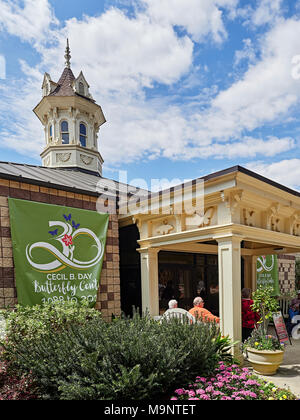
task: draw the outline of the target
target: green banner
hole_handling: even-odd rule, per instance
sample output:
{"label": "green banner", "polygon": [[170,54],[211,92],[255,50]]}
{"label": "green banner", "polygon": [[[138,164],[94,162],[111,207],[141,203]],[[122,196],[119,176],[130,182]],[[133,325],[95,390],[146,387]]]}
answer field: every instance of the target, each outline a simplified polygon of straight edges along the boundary
{"label": "green banner", "polygon": [[265,256],[261,256],[257,258],[257,286],[268,286],[273,287],[274,295],[280,295],[279,289],[279,285],[278,264],[277,255],[267,255]]}
{"label": "green banner", "polygon": [[33,305],[58,301],[88,302],[91,307],[95,305],[104,255],[109,215],[78,209],[14,199],[9,199],[9,205],[17,294],[19,304],[33,306]]}

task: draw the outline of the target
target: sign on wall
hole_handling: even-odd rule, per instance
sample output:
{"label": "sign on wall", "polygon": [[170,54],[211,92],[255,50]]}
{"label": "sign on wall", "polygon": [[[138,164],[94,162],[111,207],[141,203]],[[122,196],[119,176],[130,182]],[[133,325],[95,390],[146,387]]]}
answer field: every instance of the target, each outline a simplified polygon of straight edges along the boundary
{"label": "sign on wall", "polygon": [[32,306],[36,304],[49,303],[57,301],[71,301],[80,303],[86,301],[92,306],[96,304],[97,293],[103,260],[109,219],[108,215],[85,210],[14,199],[8,199],[9,205],[17,295],[19,304]]}
{"label": "sign on wall", "polygon": [[278,264],[277,255],[267,255],[265,256],[261,256],[257,258],[257,286],[268,286],[273,287],[274,295],[280,295],[279,287]]}

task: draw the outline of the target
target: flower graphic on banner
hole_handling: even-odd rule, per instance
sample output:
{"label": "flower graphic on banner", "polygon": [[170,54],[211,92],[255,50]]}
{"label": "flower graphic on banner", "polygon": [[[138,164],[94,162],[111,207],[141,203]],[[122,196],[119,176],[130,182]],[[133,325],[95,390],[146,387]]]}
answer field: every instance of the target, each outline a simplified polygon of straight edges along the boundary
{"label": "flower graphic on banner", "polygon": [[[51,241],[55,240],[56,242],[61,243],[59,247],[55,246],[51,243],[47,242],[37,242],[31,245],[28,244],[26,248],[26,257],[31,266],[37,270],[51,273],[54,272],[60,271],[67,267],[79,270],[87,269],[94,266],[100,262],[103,256],[104,251],[104,247],[102,243],[92,230],[85,228],[79,228],[81,223],[76,223],[72,218],[72,214],[64,215],[65,222],[57,221],[49,221],[49,227],[53,229],[47,232],[51,235]],[[80,244],[75,240],[81,236],[86,236],[93,240],[94,244],[90,247],[95,248],[97,254],[94,258],[88,261],[82,261],[78,260],[74,257],[75,245],[80,248]],[[38,248],[44,249],[56,257],[54,260],[46,264],[39,264],[33,260],[32,251]],[[63,229],[63,233],[59,233],[59,228]]]}
{"label": "flower graphic on banner", "polygon": [[73,240],[72,236],[65,234],[64,238],[62,240],[65,244],[67,246],[73,245]]}

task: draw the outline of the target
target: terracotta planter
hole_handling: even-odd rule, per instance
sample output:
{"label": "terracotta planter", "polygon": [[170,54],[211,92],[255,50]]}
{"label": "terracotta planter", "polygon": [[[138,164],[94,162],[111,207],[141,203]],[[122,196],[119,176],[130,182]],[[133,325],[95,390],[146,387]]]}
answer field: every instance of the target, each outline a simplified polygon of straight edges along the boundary
{"label": "terracotta planter", "polygon": [[247,348],[247,356],[248,360],[251,364],[254,370],[254,372],[263,375],[274,375],[277,371],[283,360],[284,355],[284,351],[278,350],[274,351],[268,350],[257,350],[253,348]]}

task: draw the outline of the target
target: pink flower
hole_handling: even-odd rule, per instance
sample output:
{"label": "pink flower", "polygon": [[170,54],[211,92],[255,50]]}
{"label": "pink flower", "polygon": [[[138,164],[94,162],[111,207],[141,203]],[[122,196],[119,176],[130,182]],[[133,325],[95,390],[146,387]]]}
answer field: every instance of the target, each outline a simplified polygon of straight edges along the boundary
{"label": "pink flower", "polygon": [[254,385],[258,385],[260,384],[256,381],[251,379],[249,379],[243,384],[247,386],[247,385],[251,385],[249,386]]}
{"label": "pink flower", "polygon": [[224,395],[222,392],[218,391],[214,391],[212,395],[215,396]]}
{"label": "pink flower", "polygon": [[216,382],[215,385],[216,387],[220,388],[224,386],[224,382],[218,381],[220,382]]}
{"label": "pink flower", "polygon": [[178,389],[174,391],[176,392],[175,393],[179,395],[181,395],[185,393],[185,390],[183,389]]}
{"label": "pink flower", "polygon": [[257,397],[257,394],[253,392],[250,392],[249,395],[250,397],[255,398]]}

